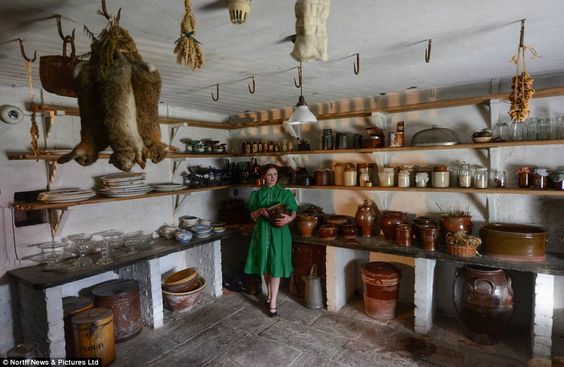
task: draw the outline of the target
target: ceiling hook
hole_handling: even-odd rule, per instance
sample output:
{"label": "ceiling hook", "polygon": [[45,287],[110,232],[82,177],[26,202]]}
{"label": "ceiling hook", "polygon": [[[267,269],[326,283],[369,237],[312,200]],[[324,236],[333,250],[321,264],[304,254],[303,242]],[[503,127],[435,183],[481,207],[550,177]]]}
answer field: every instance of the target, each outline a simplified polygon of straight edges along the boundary
{"label": "ceiling hook", "polygon": [[296,88],[301,88],[302,86],[302,65],[301,61],[298,67],[297,66],[298,72],[298,78],[299,82],[296,81],[295,76],[294,79],[294,84]]}
{"label": "ceiling hook", "polygon": [[57,15],[59,14],[55,15],[57,26],[57,30],[60,37],[64,42],[65,40],[65,36],[62,30],[61,17],[61,15]]}
{"label": "ceiling hook", "polygon": [[254,94],[256,90],[255,78],[253,74],[252,79],[252,89],[250,84],[249,86],[248,84],[248,89],[250,93],[250,94]]}
{"label": "ceiling hook", "polygon": [[519,47],[522,48],[524,47],[524,38],[525,24],[525,20],[527,19],[521,19],[520,39],[520,42]]}
{"label": "ceiling hook", "polygon": [[430,39],[428,39],[428,43],[427,48],[425,51],[425,62],[428,63],[430,62],[431,52],[431,46],[432,40]]}
{"label": "ceiling hook", "polygon": [[57,30],[60,37],[63,41],[63,56],[66,56],[66,49],[67,43],[71,45],[71,57],[75,57],[75,30],[74,28],[71,34],[72,35],[69,35],[65,36],[62,30],[61,15],[55,15],[55,16],[57,24]]}
{"label": "ceiling hook", "polygon": [[216,83],[216,94],[215,98],[212,91],[211,93],[212,99],[214,101],[218,101],[219,99],[219,83]]}
{"label": "ceiling hook", "polygon": [[355,75],[358,75],[360,71],[360,64],[359,53],[356,53],[356,61],[357,62],[353,63],[353,70]]}
{"label": "ceiling hook", "polygon": [[24,39],[18,38],[19,41],[21,54],[24,59],[28,62],[34,62],[36,59],[36,50],[34,51],[34,55],[32,59],[31,60],[28,56],[27,58],[24,47]]}

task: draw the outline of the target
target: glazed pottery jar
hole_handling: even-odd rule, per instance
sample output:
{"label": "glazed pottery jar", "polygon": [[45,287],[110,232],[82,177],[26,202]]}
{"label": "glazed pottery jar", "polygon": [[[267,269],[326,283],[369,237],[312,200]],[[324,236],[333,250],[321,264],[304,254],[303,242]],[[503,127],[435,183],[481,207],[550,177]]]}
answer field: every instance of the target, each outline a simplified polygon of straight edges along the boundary
{"label": "glazed pottery jar", "polygon": [[395,240],[395,229],[398,224],[402,224],[407,222],[407,217],[406,213],[398,211],[384,211],[382,217],[380,221],[380,227],[383,233],[386,240]]}
{"label": "glazed pottery jar", "polygon": [[357,171],[353,163],[352,166],[345,168],[344,175],[344,186],[356,186],[357,184]]}
{"label": "glazed pottery jar", "polygon": [[318,186],[326,186],[330,185],[331,177],[331,171],[328,169],[322,169],[324,170],[319,169],[314,172],[314,184]]}
{"label": "glazed pottery jar", "polygon": [[420,239],[420,231],[419,227],[425,225],[435,224],[431,217],[422,216],[418,217],[413,220],[413,230],[415,237],[419,242]]}
{"label": "glazed pottery jar", "polygon": [[285,204],[281,203],[278,203],[268,208],[267,211],[269,215],[268,218],[269,223],[273,226],[277,227],[276,223],[276,219],[282,218],[284,214],[289,216],[289,212]]}
{"label": "glazed pottery jar", "polygon": [[440,236],[440,229],[438,225],[434,224],[425,224],[418,227],[420,239],[421,247],[426,251],[437,251],[437,242]]}
{"label": "glazed pottery jar", "polygon": [[498,342],[500,337],[510,322],[514,311],[514,297],[511,279],[503,270],[469,265],[457,269],[453,289],[453,300],[458,318],[465,327],[468,337],[475,342],[481,344],[493,344]]}
{"label": "glazed pottery jar", "polygon": [[337,227],[331,224],[323,224],[319,229],[319,235],[321,239],[326,240],[335,240],[337,236]]}
{"label": "glazed pottery jar", "polygon": [[315,216],[311,215],[303,215],[303,214],[298,216],[297,223],[297,227],[299,232],[302,237],[311,237],[313,233],[317,223]]}
{"label": "glazed pottery jar", "polygon": [[365,199],[362,205],[359,205],[356,213],[355,218],[357,224],[360,230],[361,237],[371,237],[373,233],[376,220],[376,216],[374,207],[368,203],[368,199]]}
{"label": "glazed pottery jar", "polygon": [[407,224],[400,224],[396,226],[395,231],[395,245],[398,246],[403,247],[407,247],[412,246],[412,240],[413,234],[411,226]]}
{"label": "glazed pottery jar", "polygon": [[450,179],[450,174],[447,166],[436,166],[433,168],[432,179],[432,186],[436,188],[444,188],[449,187]]}
{"label": "glazed pottery jar", "polygon": [[357,234],[357,228],[356,224],[344,224],[342,228],[343,234],[343,238],[346,240],[352,240],[356,238]]}
{"label": "glazed pottery jar", "polygon": [[345,169],[352,166],[354,169],[354,164],[350,163],[336,163],[334,166],[334,184],[338,186],[344,186],[345,184]]}
{"label": "glazed pottery jar", "polygon": [[453,234],[462,230],[465,234],[470,235],[472,231],[472,225],[471,216],[456,216],[446,215],[441,217],[440,222],[441,233],[444,238],[448,232],[454,233]]}

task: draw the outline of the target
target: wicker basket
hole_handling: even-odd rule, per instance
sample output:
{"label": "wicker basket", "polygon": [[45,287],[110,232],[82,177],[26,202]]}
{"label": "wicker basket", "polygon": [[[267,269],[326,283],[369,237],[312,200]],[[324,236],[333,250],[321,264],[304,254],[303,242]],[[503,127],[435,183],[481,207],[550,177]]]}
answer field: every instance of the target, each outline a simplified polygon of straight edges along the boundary
{"label": "wicker basket", "polygon": [[73,70],[78,60],[74,57],[56,55],[40,56],[40,78],[42,86],[46,91],[59,95],[70,97],[77,97],[76,90],[73,79]]}
{"label": "wicker basket", "polygon": [[459,245],[447,244],[446,246],[446,250],[448,254],[456,256],[465,257],[472,257],[476,255],[477,253],[477,247],[473,245],[465,245],[467,246]]}

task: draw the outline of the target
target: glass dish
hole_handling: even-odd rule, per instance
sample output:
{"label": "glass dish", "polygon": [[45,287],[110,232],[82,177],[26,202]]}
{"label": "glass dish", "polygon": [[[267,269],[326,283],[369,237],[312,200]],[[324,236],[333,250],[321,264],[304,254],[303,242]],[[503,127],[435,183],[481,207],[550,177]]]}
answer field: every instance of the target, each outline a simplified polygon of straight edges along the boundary
{"label": "glass dish", "polygon": [[92,250],[90,241],[93,235],[84,233],[80,233],[68,236],[68,240],[74,244],[73,248],[75,252],[79,254],[79,258],[73,262],[73,265],[79,267],[86,267],[91,265],[94,263],[92,259],[85,255]]}

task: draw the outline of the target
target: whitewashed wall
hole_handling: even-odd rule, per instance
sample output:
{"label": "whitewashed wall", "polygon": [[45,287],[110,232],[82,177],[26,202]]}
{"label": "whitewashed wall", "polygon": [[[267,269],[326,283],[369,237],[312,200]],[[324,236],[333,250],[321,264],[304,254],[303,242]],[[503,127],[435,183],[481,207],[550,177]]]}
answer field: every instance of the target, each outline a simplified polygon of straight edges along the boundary
{"label": "whitewashed wall", "polygon": [[[47,182],[46,170],[44,161],[7,161],[6,152],[31,150],[29,134],[31,124],[29,113],[19,125],[0,124],[0,218],[2,225],[0,236],[0,330],[0,354],[14,346],[16,335],[14,289],[10,285],[6,272],[11,269],[35,264],[21,259],[38,251],[27,245],[50,241],[50,224],[44,224],[14,228],[11,206],[15,192],[45,189]],[[112,228],[125,231],[143,230],[153,231],[163,224],[178,222],[173,215],[173,198],[168,196],[155,198],[74,207],[60,237],[79,232],[95,232]],[[57,167],[57,174],[53,188],[73,187],[90,188],[94,186],[94,177],[119,171],[105,159],[101,159],[90,167],[82,167],[73,161]],[[56,119],[48,141],[47,149],[59,149],[72,148],[80,139],[80,121],[79,117],[61,116]],[[206,218],[215,219],[219,201],[228,196],[229,192],[206,192],[194,194],[188,198],[188,202],[177,215],[190,214]],[[185,137],[196,139],[207,138],[227,142],[228,132],[223,130],[196,128],[181,128],[173,144],[184,149],[179,140]],[[172,161],[167,159],[156,165],[148,161],[146,170],[148,183],[170,182]],[[6,104],[18,106],[25,111],[28,90],[20,88],[0,88],[0,106]],[[160,116],[206,119],[206,113],[170,108],[160,105]],[[72,295],[95,282],[116,276],[112,273],[75,283],[65,289],[65,295]],[[221,166],[224,162],[219,159],[196,159],[184,163],[181,169],[185,171],[186,165]],[[43,103],[71,105],[75,100],[45,94]],[[37,120],[41,131],[40,147],[44,148],[42,118],[39,114]],[[169,130],[162,126],[163,141],[168,142]],[[182,177],[178,176],[174,182],[181,182]],[[38,93],[35,102],[42,101]],[[137,165],[132,171],[141,171]],[[219,116],[210,114],[215,120]]]}
{"label": "whitewashed wall", "polygon": [[[302,190],[302,201],[322,206],[326,213],[335,213],[354,216],[358,205],[366,198],[374,200],[381,209],[408,211],[413,216],[430,215],[438,219],[439,205],[443,210],[468,208],[472,213],[475,235],[488,217],[488,197],[484,194],[440,193],[391,193],[319,190]],[[320,138],[324,127],[333,127],[333,132],[364,133],[366,127],[376,125],[390,131],[398,121],[406,121],[406,144],[410,143],[415,133],[434,124],[455,130],[463,143],[470,143],[472,133],[490,126],[489,106],[479,105],[389,114],[385,116],[386,123],[378,116],[363,118],[321,121],[314,125],[309,125],[301,127],[301,136],[310,140],[312,149],[321,149]],[[560,240],[564,235],[564,199],[559,198],[511,195],[491,195],[489,201],[495,203],[496,211],[490,221],[533,224],[545,226],[551,231],[549,250],[564,252],[564,245]],[[488,166],[488,150],[461,149],[457,150],[397,152],[393,153],[316,155],[301,156],[298,165],[305,165],[310,173],[319,168],[332,168],[336,162],[382,162],[396,166],[407,164],[432,166],[440,163],[454,165],[464,161],[476,166]],[[506,170],[509,186],[516,186],[517,180],[515,169],[523,165],[541,166],[551,169],[564,168],[564,147],[559,146],[518,147],[498,149],[499,169]],[[512,272],[518,304],[514,321],[519,327],[527,327],[530,322],[533,278],[531,273]],[[438,261],[436,269],[436,286],[438,311],[451,316],[455,315],[452,299],[452,286],[456,265]],[[267,126],[258,128],[233,131],[230,137],[236,150],[244,140],[279,140],[290,139],[283,126]],[[370,257],[371,261],[388,261],[398,263],[404,272],[400,289],[400,301],[413,302],[413,259],[373,253]],[[534,99],[531,104],[531,116],[546,117],[564,114],[564,97]],[[555,308],[564,308],[564,277],[557,277],[554,296]],[[508,102],[499,102],[499,120],[507,120]],[[285,158],[275,157],[271,158],[261,157],[259,163],[288,163]],[[564,320],[557,320],[555,328],[563,328]]]}

